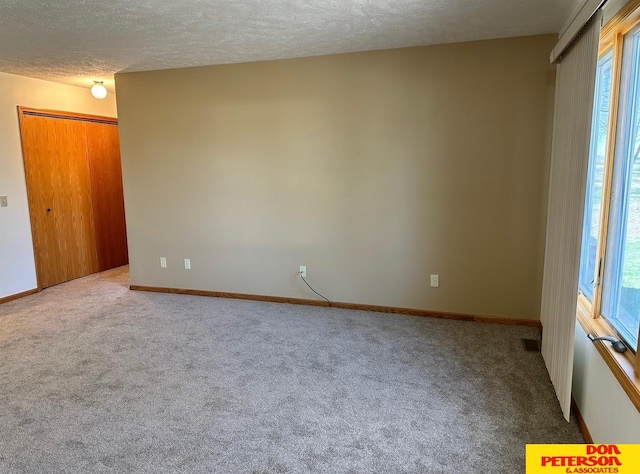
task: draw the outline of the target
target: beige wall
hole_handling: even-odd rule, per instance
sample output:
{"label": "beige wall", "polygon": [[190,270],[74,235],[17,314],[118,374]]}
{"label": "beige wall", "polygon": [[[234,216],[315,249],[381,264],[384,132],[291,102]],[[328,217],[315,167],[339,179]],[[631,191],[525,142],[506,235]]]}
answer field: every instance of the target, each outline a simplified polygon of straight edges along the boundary
{"label": "beige wall", "polygon": [[[266,62],[116,75],[132,284],[308,298],[315,297],[295,276],[300,265],[307,265],[310,284],[334,301],[385,305],[516,318],[538,319],[543,256],[550,121],[553,103],[553,72],[547,62],[553,35]],[[440,274],[440,288],[429,288],[430,273]],[[192,270],[183,270],[182,258],[191,258]],[[160,256],[168,257],[169,268],[160,269]]]}
{"label": "beige wall", "polygon": [[113,94],[109,94],[105,100],[96,100],[90,94],[89,89],[18,76],[0,72],[0,195],[8,195],[9,207],[0,208],[0,298],[17,294],[32,289],[37,286],[25,179],[17,109],[18,105],[36,108],[75,112],[116,117],[116,102]]}

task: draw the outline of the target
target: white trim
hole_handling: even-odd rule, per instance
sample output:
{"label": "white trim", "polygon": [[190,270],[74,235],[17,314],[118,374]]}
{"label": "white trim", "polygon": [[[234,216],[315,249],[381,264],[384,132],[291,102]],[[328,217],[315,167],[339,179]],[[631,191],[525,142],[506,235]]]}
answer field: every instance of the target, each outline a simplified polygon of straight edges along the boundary
{"label": "white trim", "polygon": [[578,0],[574,2],[574,6],[572,10],[570,15],[561,29],[559,33],[559,37],[563,36],[567,31],[582,9],[589,0]]}
{"label": "white trim", "polygon": [[572,16],[570,20],[563,29],[559,39],[552,51],[550,57],[551,64],[553,64],[559,61],[563,53],[568,49],[584,27],[594,15],[608,0],[586,0],[581,8]]}

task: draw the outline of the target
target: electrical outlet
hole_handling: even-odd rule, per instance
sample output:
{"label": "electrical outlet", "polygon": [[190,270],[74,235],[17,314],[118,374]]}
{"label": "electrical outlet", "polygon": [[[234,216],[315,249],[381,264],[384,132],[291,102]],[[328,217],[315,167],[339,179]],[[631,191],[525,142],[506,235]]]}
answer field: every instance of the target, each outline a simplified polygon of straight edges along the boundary
{"label": "electrical outlet", "polygon": [[307,275],[307,271],[306,266],[300,266],[299,268],[299,272],[302,277],[306,277]]}
{"label": "electrical outlet", "polygon": [[190,270],[191,268],[191,263],[189,258],[185,258],[184,261],[184,267],[186,270]]}
{"label": "electrical outlet", "polygon": [[431,274],[430,277],[430,283],[431,287],[439,287],[439,275],[435,274]]}
{"label": "electrical outlet", "polygon": [[161,268],[167,268],[167,261],[165,257],[160,257],[160,264]]}
{"label": "electrical outlet", "polygon": [[0,195],[0,207],[7,207],[8,205],[8,200],[6,195],[2,195],[1,197]]}

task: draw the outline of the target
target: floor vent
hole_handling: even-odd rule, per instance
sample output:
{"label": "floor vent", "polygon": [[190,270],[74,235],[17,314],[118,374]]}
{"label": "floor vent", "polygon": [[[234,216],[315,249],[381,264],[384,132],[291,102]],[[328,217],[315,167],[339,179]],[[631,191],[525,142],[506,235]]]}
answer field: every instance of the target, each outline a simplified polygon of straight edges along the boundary
{"label": "floor vent", "polygon": [[539,341],[535,339],[528,339],[522,338],[521,340],[524,347],[525,351],[534,352],[540,352],[541,348],[540,345],[540,341]]}

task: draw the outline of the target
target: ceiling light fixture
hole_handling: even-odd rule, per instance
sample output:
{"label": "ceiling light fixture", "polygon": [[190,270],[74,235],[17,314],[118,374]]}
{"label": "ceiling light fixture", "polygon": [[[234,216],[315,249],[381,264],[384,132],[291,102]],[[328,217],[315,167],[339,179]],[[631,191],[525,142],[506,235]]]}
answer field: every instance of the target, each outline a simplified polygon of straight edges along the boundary
{"label": "ceiling light fixture", "polygon": [[103,84],[103,81],[94,81],[94,85],[91,88],[91,94],[97,99],[104,99],[107,95],[107,90]]}

